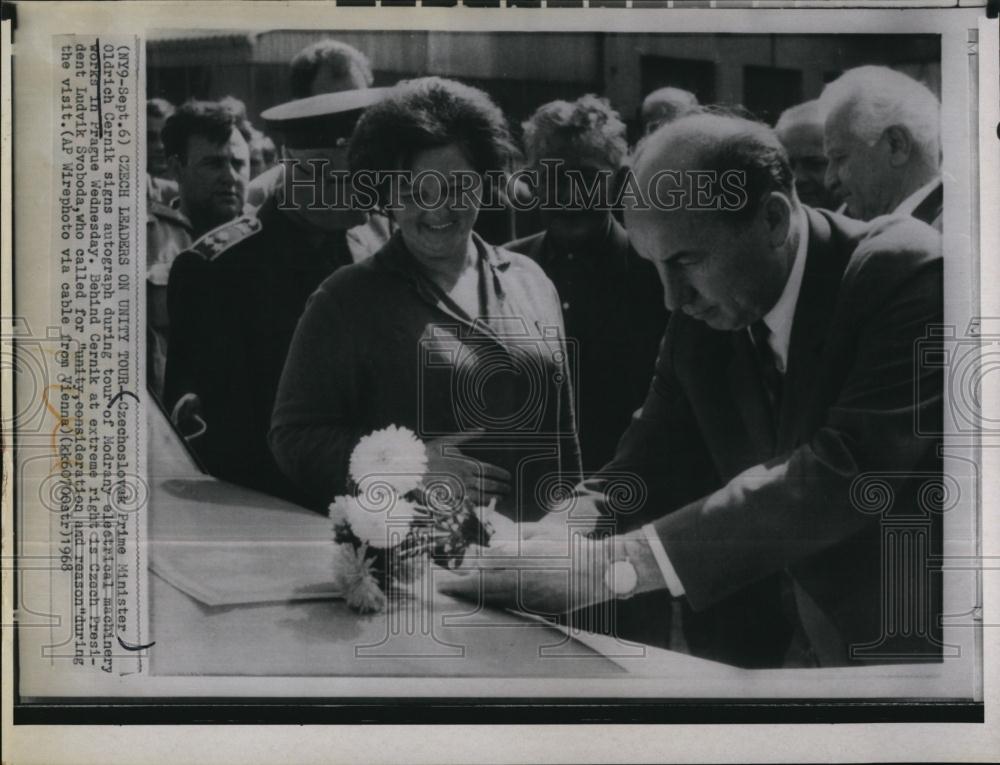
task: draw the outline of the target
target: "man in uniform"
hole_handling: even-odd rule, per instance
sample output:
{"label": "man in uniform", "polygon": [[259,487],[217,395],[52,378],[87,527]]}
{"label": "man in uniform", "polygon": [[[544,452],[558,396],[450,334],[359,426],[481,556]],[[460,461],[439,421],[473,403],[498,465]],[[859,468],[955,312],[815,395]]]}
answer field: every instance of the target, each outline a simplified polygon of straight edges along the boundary
{"label": "man in uniform", "polygon": [[177,259],[171,272],[168,298],[171,352],[167,363],[166,402],[183,433],[204,432],[189,441],[210,473],[238,484],[297,501],[302,498],[276,466],[266,440],[276,389],[294,329],[309,296],[333,270],[368,256],[388,240],[367,227],[364,214],[347,206],[349,190],[345,175],[337,177],[336,171],[347,171],[347,140],[364,109],[384,96],[382,89],[364,89],[321,95],[294,101],[263,112],[268,128],[282,134],[287,166],[284,186],[252,217],[246,215],[210,232]]}
{"label": "man in uniform", "polygon": [[[348,44],[332,39],[325,39],[308,46],[295,55],[290,64],[290,80],[293,99],[300,100],[318,95],[369,88],[375,80],[369,60],[364,54]],[[261,207],[283,184],[284,167],[279,163],[254,178],[249,187],[247,200],[253,207]]]}
{"label": "man in uniform", "polygon": [[167,170],[176,181],[176,195],[168,199],[156,190],[150,181],[147,197],[147,383],[156,395],[162,395],[167,352],[168,324],[166,294],[169,273],[174,259],[205,232],[241,214],[244,207],[249,168],[249,126],[217,102],[189,101],[166,118],[159,136],[147,135],[147,141],[162,141]]}

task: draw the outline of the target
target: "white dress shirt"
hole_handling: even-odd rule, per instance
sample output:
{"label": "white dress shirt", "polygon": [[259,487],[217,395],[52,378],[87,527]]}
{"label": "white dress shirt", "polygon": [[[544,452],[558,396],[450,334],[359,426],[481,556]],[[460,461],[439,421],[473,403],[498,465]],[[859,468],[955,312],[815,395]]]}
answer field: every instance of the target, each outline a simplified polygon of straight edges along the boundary
{"label": "white dress shirt", "polygon": [[801,233],[791,269],[784,288],[778,300],[772,309],[765,314],[763,320],[770,331],[768,342],[775,355],[778,371],[783,375],[786,371],[793,321],[804,272],[808,246],[808,224],[804,210],[799,208],[799,229]]}
{"label": "white dress shirt", "polygon": [[[776,356],[776,363],[782,375],[786,371],[793,321],[803,277],[808,248],[808,224],[805,212],[800,206],[796,217],[800,234],[791,270],[779,299],[762,319],[770,331],[768,342]],[[684,586],[676,572],[657,533],[651,524],[645,524],[642,529],[669,591],[673,597],[679,597],[685,594]]]}

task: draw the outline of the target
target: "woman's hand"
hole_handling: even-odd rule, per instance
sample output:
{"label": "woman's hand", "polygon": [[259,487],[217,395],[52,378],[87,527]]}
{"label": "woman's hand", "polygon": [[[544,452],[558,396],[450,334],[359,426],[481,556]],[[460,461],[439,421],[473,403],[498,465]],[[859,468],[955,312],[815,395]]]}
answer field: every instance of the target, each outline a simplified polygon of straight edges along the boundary
{"label": "woman's hand", "polygon": [[461,453],[460,446],[482,434],[472,433],[433,439],[426,444],[428,461],[425,485],[432,493],[443,488],[454,497],[467,496],[475,505],[486,506],[494,498],[502,498],[509,494],[511,489],[511,475],[506,470]]}

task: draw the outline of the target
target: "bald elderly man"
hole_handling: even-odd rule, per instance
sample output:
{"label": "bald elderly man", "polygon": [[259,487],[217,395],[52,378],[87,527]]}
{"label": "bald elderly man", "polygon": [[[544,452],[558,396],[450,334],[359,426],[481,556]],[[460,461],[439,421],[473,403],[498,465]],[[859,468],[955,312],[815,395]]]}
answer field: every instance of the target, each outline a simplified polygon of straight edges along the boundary
{"label": "bald elderly man", "polygon": [[818,100],[812,100],[791,107],[782,112],[775,125],[775,132],[787,153],[795,180],[796,193],[802,203],[814,207],[835,210],[841,206],[840,198],[826,187],[825,179],[828,162],[824,152],[824,118]]}
{"label": "bald elderly man", "polygon": [[852,217],[864,220],[891,213],[912,216],[941,230],[943,202],[943,191],[940,174],[940,102],[927,87],[910,77],[887,67],[865,66],[849,70],[825,87],[820,97],[820,104],[825,114],[825,152],[829,161],[825,183],[834,193],[842,196]]}
{"label": "bald elderly man", "polygon": [[[568,511],[521,529],[523,540],[495,545],[488,556],[466,558],[465,573],[440,586],[463,597],[550,613],[664,588],[686,605],[686,640],[694,654],[745,666],[823,666],[940,659],[938,579],[929,575],[931,557],[940,546],[940,513],[920,512],[917,497],[927,476],[940,476],[939,438],[914,432],[940,432],[943,383],[938,369],[914,366],[914,347],[942,317],[942,265],[938,233],[912,218],[888,217],[868,224],[800,203],[786,155],[773,131],[759,123],[717,113],[684,117],[651,135],[633,164],[639,190],[659,185],[659,197],[673,203],[626,207],[627,230],[638,252],[656,266],[671,315],[647,399],[623,436],[612,463],[579,487]],[[914,518],[937,527],[912,550],[912,569],[884,569],[881,520]],[[691,193],[686,176],[708,168],[746,174],[742,194],[720,182],[722,209],[711,211],[703,193]],[[872,473],[892,487],[882,513],[854,501]],[[598,531],[614,528],[615,536],[597,534],[569,548],[567,538],[592,516]],[[618,490],[632,475],[640,488],[628,502]],[[887,608],[901,614],[905,623],[891,622]]]}
{"label": "bald elderly man", "polygon": [[675,87],[664,87],[656,90],[647,95],[643,101],[641,109],[641,118],[644,134],[648,135],[661,126],[698,109],[699,103],[694,93]]}

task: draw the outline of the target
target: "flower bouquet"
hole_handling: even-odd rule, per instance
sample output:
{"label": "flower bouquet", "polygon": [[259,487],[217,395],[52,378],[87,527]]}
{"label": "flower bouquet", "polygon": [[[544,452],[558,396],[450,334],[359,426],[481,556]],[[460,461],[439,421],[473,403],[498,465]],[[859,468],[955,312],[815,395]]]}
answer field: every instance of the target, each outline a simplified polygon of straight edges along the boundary
{"label": "flower bouquet", "polygon": [[493,532],[489,518],[495,506],[495,499],[486,508],[474,506],[466,497],[457,496],[446,482],[435,483],[427,474],[427,448],[413,432],[405,428],[391,426],[363,437],[350,457],[348,487],[354,493],[335,497],[329,508],[335,542],[334,569],[335,581],[350,608],[361,613],[377,613],[385,609],[387,595],[392,589],[411,582],[421,575],[428,559],[448,569],[460,565],[470,544],[487,545]]}

